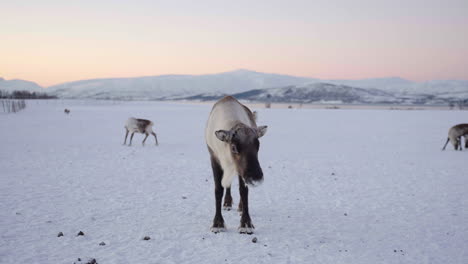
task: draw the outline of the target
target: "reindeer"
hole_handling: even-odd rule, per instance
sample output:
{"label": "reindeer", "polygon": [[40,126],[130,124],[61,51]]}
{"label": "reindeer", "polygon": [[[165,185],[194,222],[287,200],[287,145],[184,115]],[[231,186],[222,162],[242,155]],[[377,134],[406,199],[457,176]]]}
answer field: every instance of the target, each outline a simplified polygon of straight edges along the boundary
{"label": "reindeer", "polygon": [[65,114],[69,114],[70,112],[70,110],[66,108],[65,107],[64,112]]}
{"label": "reindeer", "polygon": [[442,150],[446,150],[445,149],[449,141],[451,142],[455,149],[456,150],[462,150],[461,137],[465,137],[465,148],[468,148],[468,124],[459,124],[450,128],[448,133],[448,137],[446,142]]}
{"label": "reindeer", "polygon": [[267,126],[261,126],[257,127],[254,114],[245,106],[240,103],[234,97],[228,96],[215,103],[212,109],[208,119],[205,131],[205,137],[210,156],[215,186],[216,211],[211,231],[217,233],[225,230],[225,224],[221,212],[221,204],[225,187],[227,189],[224,204],[225,208],[230,208],[232,205],[232,197],[230,192],[230,188],[234,177],[238,176],[240,196],[239,208],[242,212],[240,223],[239,232],[243,234],[252,234],[254,228],[249,214],[248,199],[248,185],[255,186],[263,181],[263,173],[258,160],[259,140],[267,131]]}
{"label": "reindeer", "polygon": [[158,142],[157,137],[155,132],[153,132],[152,127],[154,123],[152,121],[144,119],[137,119],[132,117],[127,120],[127,121],[125,125],[126,132],[125,139],[123,144],[126,145],[127,135],[128,137],[129,132],[131,132],[130,143],[129,141],[129,146],[131,146],[132,140],[135,132],[141,133],[146,135],[143,141],[142,140],[143,147],[144,145],[146,140],[150,133],[151,134],[153,135],[155,139],[156,145],[158,145]]}

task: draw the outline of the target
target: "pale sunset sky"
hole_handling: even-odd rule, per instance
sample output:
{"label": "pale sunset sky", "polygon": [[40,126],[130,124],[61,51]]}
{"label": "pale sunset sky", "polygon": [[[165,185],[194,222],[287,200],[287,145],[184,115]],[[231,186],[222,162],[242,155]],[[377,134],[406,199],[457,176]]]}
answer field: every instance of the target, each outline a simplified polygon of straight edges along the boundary
{"label": "pale sunset sky", "polygon": [[298,0],[278,1],[274,0],[226,1],[219,0],[199,1],[138,1],[101,1],[97,0],[65,1],[44,1],[0,0],[0,77],[7,79],[20,79],[33,81],[45,87],[63,82],[94,78],[147,76],[166,74],[199,74],[216,73],[243,68],[257,71],[327,79],[357,79],[396,76],[417,81],[440,79],[459,79],[468,80],[468,0],[394,0],[390,1],[372,0]]}

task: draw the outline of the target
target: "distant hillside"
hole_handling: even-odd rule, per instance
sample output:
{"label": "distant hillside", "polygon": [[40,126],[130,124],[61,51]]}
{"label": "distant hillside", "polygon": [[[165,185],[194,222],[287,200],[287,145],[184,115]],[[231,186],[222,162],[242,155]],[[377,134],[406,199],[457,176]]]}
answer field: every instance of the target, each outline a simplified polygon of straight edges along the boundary
{"label": "distant hillside", "polygon": [[[452,101],[458,101],[458,98],[447,97],[423,94],[407,95],[399,95],[376,89],[366,89],[342,85],[338,85],[327,83],[313,83],[304,85],[295,85],[277,88],[263,89],[257,89],[239,93],[233,94],[233,96],[239,99],[257,102],[298,103],[318,103],[349,104],[435,104],[439,105],[443,104],[447,104]],[[179,99],[194,100],[216,100],[224,96],[220,94],[201,94],[199,95]]]}
{"label": "distant hillside", "polygon": [[257,90],[241,93],[234,95],[238,98],[248,100],[266,102],[268,101],[273,102],[310,103],[325,103],[329,102],[342,103],[397,103],[400,101],[395,96],[389,93],[375,89],[365,89],[341,85],[337,85],[326,83],[313,83],[313,84],[294,86],[289,86],[280,88],[264,89]]}
{"label": "distant hillside", "polygon": [[269,93],[273,102],[322,102],[333,101],[345,103],[390,103],[429,104],[445,104],[450,101],[468,100],[468,81],[458,81],[454,80],[440,81],[414,82],[397,77],[356,80],[324,80],[276,74],[271,74],[245,70],[237,70],[218,74],[198,75],[168,75],[132,78],[118,78],[85,80],[61,84],[47,88],[47,92],[63,98],[82,98],[105,99],[134,100],[213,100],[227,94],[232,94],[247,100],[262,101]]}
{"label": "distant hillside", "polygon": [[236,93],[250,90],[304,83],[314,81],[314,79],[275,74],[268,74],[244,70],[235,71],[217,74],[199,75],[167,75],[147,77],[100,79],[87,80],[65,83],[47,88],[47,91],[64,98],[85,98],[108,99],[117,99],[164,100],[191,96],[204,93]]}
{"label": "distant hillside", "polygon": [[2,78],[0,78],[0,90],[4,91],[5,92],[22,91],[37,92],[45,92],[45,91],[42,87],[35,83],[30,81],[20,80],[6,80]]}
{"label": "distant hillside", "polygon": [[266,101],[265,97],[269,95],[269,100],[273,102],[331,102],[372,104],[377,103],[406,104],[443,104],[468,100],[468,81],[460,80],[438,80],[423,82],[414,82],[397,77],[354,80],[326,80],[277,74],[264,73],[246,70],[238,70],[218,74],[196,75],[168,75],[128,78],[115,78],[82,80],[60,84],[43,89],[38,85],[32,82],[17,80],[6,81],[0,78],[0,90],[12,91],[17,90],[40,91],[63,98],[130,100],[214,100],[226,94],[234,95],[245,100],[258,101]]}

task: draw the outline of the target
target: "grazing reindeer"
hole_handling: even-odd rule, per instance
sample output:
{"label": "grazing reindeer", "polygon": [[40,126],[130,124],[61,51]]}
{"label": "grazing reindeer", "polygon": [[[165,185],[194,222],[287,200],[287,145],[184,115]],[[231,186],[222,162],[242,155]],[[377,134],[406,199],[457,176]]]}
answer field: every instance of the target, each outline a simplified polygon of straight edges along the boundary
{"label": "grazing reindeer", "polygon": [[70,112],[70,110],[66,108],[65,110],[64,108],[64,113],[67,114],[71,113]]}
{"label": "grazing reindeer", "polygon": [[156,134],[152,129],[153,123],[152,121],[144,119],[137,119],[132,117],[127,120],[127,121],[125,125],[126,133],[124,143],[125,146],[127,138],[127,137],[130,131],[131,132],[131,136],[129,144],[129,146],[131,146],[132,140],[135,132],[141,133],[146,135],[142,143],[144,147],[144,145],[146,140],[150,133],[151,134],[153,135],[155,139],[156,145],[158,145],[158,142]]}
{"label": "grazing reindeer", "polygon": [[465,139],[465,148],[468,148],[468,124],[459,124],[450,128],[448,133],[448,137],[446,142],[442,150],[446,150],[445,149],[449,141],[451,142],[455,149],[456,150],[462,150],[461,137],[463,136]]}
{"label": "grazing reindeer", "polygon": [[249,215],[248,198],[248,185],[254,185],[263,181],[263,173],[258,161],[259,139],[267,132],[267,126],[263,126],[257,127],[253,113],[247,107],[243,105],[231,96],[227,96],[217,102],[213,107],[210,114],[205,131],[205,137],[210,155],[214,179],[215,187],[216,211],[211,231],[216,233],[225,230],[224,220],[221,213],[221,203],[223,196],[224,188],[227,188],[224,206],[230,208],[232,205],[232,198],[230,192],[230,188],[234,177],[238,176],[239,182],[239,188],[241,200],[238,207],[242,209],[239,232],[242,233],[252,234],[254,227]]}

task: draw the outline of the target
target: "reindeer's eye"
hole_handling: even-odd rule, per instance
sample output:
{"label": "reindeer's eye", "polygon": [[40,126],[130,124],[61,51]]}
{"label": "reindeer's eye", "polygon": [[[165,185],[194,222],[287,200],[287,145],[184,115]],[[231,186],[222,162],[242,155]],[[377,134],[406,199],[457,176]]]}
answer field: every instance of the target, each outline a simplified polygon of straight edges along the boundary
{"label": "reindeer's eye", "polygon": [[235,154],[239,154],[238,150],[235,144],[231,144],[231,152]]}

